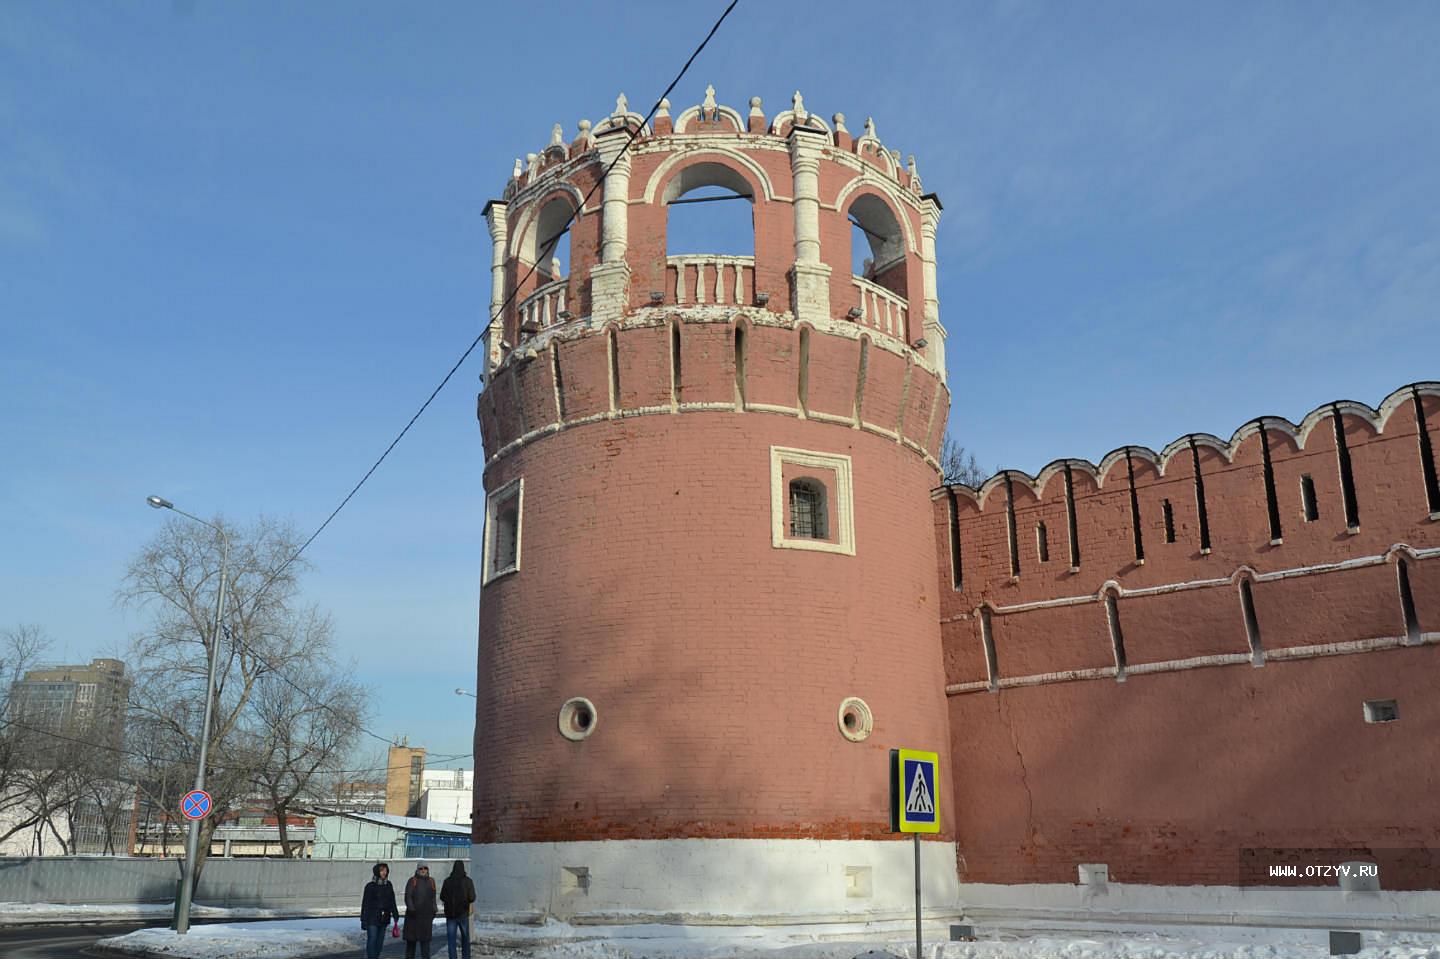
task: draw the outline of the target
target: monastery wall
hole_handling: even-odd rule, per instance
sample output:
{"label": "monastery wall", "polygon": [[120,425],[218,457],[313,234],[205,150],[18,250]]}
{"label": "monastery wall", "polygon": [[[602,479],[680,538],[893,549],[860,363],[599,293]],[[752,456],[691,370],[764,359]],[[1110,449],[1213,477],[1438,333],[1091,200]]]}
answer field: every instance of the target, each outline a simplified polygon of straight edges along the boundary
{"label": "monastery wall", "polygon": [[[1095,466],[1080,460],[1055,461],[1035,478],[1008,470],[974,490],[957,485],[934,493],[961,881],[1002,883],[1075,882],[1080,863],[1108,863],[1111,882],[1240,885],[1243,848],[1404,850],[1440,846],[1434,731],[1440,727],[1440,495],[1434,464],[1440,441],[1440,384],[1424,383],[1396,391],[1375,410],[1358,403],[1329,403],[1296,424],[1268,416],[1244,425],[1228,443],[1203,435],[1183,437],[1158,454],[1138,446],[1116,450]],[[1389,854],[1398,864],[1385,872],[1386,889],[1438,888],[1436,866],[1425,854]],[[1254,853],[1247,862],[1262,866],[1278,854]],[[1393,702],[1399,719],[1374,712]],[[1291,861],[1314,862],[1314,853],[1293,853]]]}

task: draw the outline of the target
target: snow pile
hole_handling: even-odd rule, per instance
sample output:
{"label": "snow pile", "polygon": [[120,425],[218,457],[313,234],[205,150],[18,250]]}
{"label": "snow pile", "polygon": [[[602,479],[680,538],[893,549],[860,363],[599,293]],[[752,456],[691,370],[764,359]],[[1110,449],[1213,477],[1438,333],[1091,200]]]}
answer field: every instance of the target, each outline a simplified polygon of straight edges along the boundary
{"label": "snow pile", "polygon": [[[522,955],[527,959],[852,959],[874,949],[878,954],[868,959],[911,959],[915,948],[894,931],[863,941],[824,941],[825,932],[815,928],[802,935],[778,928],[648,926],[580,927],[552,922],[533,927],[476,924],[475,954]],[[1030,936],[1006,935],[974,942],[944,942],[926,946],[926,959],[1329,959],[1326,933],[1312,930],[1273,930],[1244,942],[1243,931],[1218,929],[1208,932],[1095,935],[1081,931]],[[168,930],[149,929],[101,941],[102,948],[136,955],[172,957],[176,959],[278,959],[351,950],[363,954],[364,934],[353,916],[225,925],[194,926],[183,938]],[[1365,932],[1360,959],[1440,959],[1440,935]],[[442,919],[436,923],[432,954],[440,956],[446,947]],[[400,956],[402,943],[387,936],[385,955]]]}
{"label": "snow pile", "polygon": [[[180,959],[275,959],[349,950],[363,956],[365,938],[357,918],[352,915],[347,918],[310,918],[236,924],[216,924],[194,925],[182,936],[169,929],[144,929],[122,936],[102,940],[96,944],[103,949],[140,956],[162,956]],[[438,923],[439,945],[444,948],[444,920]],[[389,946],[391,956],[398,955],[398,950]]]}

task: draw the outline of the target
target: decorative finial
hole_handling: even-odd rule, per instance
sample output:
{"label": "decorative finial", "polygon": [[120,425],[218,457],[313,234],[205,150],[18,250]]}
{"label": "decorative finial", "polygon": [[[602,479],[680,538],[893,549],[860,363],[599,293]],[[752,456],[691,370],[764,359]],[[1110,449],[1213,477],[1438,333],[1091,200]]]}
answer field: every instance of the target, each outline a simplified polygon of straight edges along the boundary
{"label": "decorative finial", "polygon": [[517,179],[521,177],[523,171],[522,168],[522,163],[519,157],[515,158],[512,173],[512,179]]}
{"label": "decorative finial", "polygon": [[552,128],[550,146],[564,146],[563,135],[563,125],[557,122]]}
{"label": "decorative finial", "polygon": [[792,108],[798,122],[803,122],[808,116],[804,106],[803,97],[800,91],[797,90],[792,97]]}
{"label": "decorative finial", "polygon": [[662,98],[659,103],[655,118],[669,117],[671,104],[668,98]]}
{"label": "decorative finial", "polygon": [[845,123],[845,117],[843,113],[836,113],[833,115],[832,120],[836,133],[848,133]]}
{"label": "decorative finial", "polygon": [[590,137],[592,127],[592,123],[587,119],[581,119],[578,123],[579,137],[586,139]]}
{"label": "decorative finial", "polygon": [[912,154],[908,156],[907,168],[908,172],[912,179],[918,178],[918,173],[915,155]]}
{"label": "decorative finial", "polygon": [[873,117],[867,117],[864,127],[864,136],[868,138],[876,138],[876,132]]}
{"label": "decorative finial", "polygon": [[702,105],[702,111],[708,120],[713,118],[717,108],[717,103],[715,97],[715,90],[713,84],[706,86],[705,96]]}
{"label": "decorative finial", "polygon": [[750,106],[750,116],[762,116],[762,99],[758,95],[750,98],[749,102]]}
{"label": "decorative finial", "polygon": [[534,169],[537,156],[534,152],[526,154],[526,172],[530,171]]}
{"label": "decorative finial", "polygon": [[902,164],[902,157],[900,151],[896,150],[890,150],[889,154],[893,162],[896,169],[898,170]]}
{"label": "decorative finial", "polygon": [[558,257],[553,257],[550,262],[550,275],[552,279],[557,279],[561,277],[561,264]]}
{"label": "decorative finial", "polygon": [[628,101],[625,94],[622,91],[618,96],[616,102],[616,108],[613,115],[619,117],[625,116],[628,112]]}

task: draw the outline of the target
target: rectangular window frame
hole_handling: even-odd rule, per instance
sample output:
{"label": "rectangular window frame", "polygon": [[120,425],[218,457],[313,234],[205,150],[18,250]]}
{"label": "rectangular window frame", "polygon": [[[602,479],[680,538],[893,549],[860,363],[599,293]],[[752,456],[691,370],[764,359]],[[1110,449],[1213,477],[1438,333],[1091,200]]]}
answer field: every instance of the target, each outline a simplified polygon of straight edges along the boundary
{"label": "rectangular window frame", "polygon": [[[484,579],[482,585],[487,585],[497,579],[518,572],[521,567],[523,539],[523,508],[524,480],[522,476],[500,487],[487,497],[486,508],[484,561]],[[515,550],[514,564],[500,568],[495,568],[498,526],[498,514],[501,507],[513,500],[516,506]]]}
{"label": "rectangular window frame", "polygon": [[[848,455],[784,447],[771,447],[771,486],[772,546],[781,549],[800,549],[855,556],[852,461]],[[824,471],[834,475],[834,485],[827,498],[830,511],[827,517],[828,530],[832,538],[827,540],[790,536],[790,521],[789,485],[784,476],[786,466]]]}

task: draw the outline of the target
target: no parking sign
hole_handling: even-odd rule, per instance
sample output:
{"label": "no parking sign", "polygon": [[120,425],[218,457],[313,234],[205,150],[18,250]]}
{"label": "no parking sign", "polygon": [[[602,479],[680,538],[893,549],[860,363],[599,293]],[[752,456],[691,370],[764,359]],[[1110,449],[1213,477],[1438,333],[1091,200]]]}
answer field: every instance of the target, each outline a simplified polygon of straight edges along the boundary
{"label": "no parking sign", "polygon": [[212,806],[211,796],[203,790],[196,789],[187,793],[182,797],[180,805],[182,814],[189,820],[202,820],[210,813]]}

